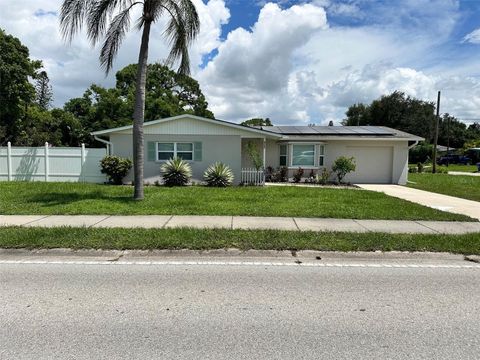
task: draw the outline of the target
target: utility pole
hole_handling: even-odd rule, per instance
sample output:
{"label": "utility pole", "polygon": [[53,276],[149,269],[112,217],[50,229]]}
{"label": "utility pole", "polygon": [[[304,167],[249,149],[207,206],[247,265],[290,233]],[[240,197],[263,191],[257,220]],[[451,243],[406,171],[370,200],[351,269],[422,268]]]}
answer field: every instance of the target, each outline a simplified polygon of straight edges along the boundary
{"label": "utility pole", "polygon": [[433,160],[432,158],[433,164],[432,173],[436,173],[436,162],[437,150],[438,142],[439,122],[439,117],[440,99],[441,93],[442,92],[438,91],[437,102],[436,110],[435,127],[434,143],[433,154]]}

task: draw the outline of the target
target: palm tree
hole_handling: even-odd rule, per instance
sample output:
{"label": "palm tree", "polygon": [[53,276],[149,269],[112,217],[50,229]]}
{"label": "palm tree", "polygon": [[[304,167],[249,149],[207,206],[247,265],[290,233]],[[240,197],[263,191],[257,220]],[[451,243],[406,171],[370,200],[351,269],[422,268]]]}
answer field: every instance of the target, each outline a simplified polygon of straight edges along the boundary
{"label": "palm tree", "polygon": [[145,103],[145,91],[147,71],[148,51],[151,26],[161,18],[165,16],[168,20],[164,34],[170,46],[170,53],[166,61],[171,64],[179,60],[178,73],[189,74],[190,70],[190,63],[188,50],[189,46],[199,33],[200,23],[196,9],[191,0],[64,0],[61,8],[60,21],[61,32],[65,40],[71,41],[76,34],[85,26],[89,40],[94,45],[103,40],[100,56],[100,62],[107,74],[112,69],[113,61],[126,34],[130,29],[132,13],[136,7],[141,7],[142,12],[136,23],[136,28],[142,31],[142,38],[139,52],[136,84],[135,105],[133,119],[134,195],[134,199],[139,200],[144,199],[143,182],[144,158],[144,140],[143,127]]}

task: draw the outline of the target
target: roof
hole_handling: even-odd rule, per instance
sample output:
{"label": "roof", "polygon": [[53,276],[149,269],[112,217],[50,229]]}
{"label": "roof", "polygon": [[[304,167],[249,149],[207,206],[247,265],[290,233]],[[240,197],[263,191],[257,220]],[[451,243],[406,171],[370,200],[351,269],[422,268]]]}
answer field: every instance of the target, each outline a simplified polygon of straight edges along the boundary
{"label": "roof", "polygon": [[417,141],[424,140],[421,137],[388,127],[376,126],[262,126],[256,128],[266,130],[287,136],[292,137],[349,137],[395,139],[415,140]]}
{"label": "roof", "polygon": [[[143,126],[146,127],[166,122],[182,119],[188,118],[201,121],[210,123],[234,128],[245,131],[254,133],[261,134],[272,137],[281,138],[283,135],[265,129],[261,129],[253,127],[238,124],[216,119],[211,119],[188,114],[183,114],[177,116],[169,117],[147,122],[145,122]],[[92,132],[91,135],[97,136],[100,135],[105,135],[131,129],[133,128],[133,125],[128,125],[126,126],[109,129]]]}
{"label": "roof", "polygon": [[[358,139],[388,139],[399,140],[420,141],[424,139],[415,135],[387,127],[375,126],[247,126],[216,119],[211,119],[188,114],[184,114],[176,116],[160,119],[143,123],[145,127],[186,118],[233,128],[262,135],[267,137],[297,140],[318,138],[325,139],[343,139],[348,137]],[[132,129],[133,125],[126,126],[103,130],[92,132],[91,136],[106,135]]]}

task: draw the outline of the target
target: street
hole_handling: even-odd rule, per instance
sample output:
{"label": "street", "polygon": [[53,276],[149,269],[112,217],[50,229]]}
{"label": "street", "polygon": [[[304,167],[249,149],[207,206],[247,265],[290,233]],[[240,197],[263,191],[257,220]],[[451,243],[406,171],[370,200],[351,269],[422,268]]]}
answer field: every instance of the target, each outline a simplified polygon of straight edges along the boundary
{"label": "street", "polygon": [[0,359],[368,359],[478,359],[480,355],[480,265],[464,261],[465,266],[450,267],[447,261],[437,267],[391,266],[366,259],[361,263],[366,266],[351,266],[348,260],[341,266],[308,266],[253,263],[249,264],[205,263],[194,264],[180,261],[174,264],[108,263],[95,264],[91,262],[0,263]]}

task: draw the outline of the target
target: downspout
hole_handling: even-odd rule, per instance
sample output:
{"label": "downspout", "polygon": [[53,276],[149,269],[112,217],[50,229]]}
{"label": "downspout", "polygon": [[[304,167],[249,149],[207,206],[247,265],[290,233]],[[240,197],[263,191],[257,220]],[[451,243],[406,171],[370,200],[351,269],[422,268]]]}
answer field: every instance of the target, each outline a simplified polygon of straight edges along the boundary
{"label": "downspout", "polygon": [[413,148],[414,146],[418,145],[419,141],[414,141],[414,143],[408,147],[409,150]]}
{"label": "downspout", "polygon": [[108,155],[112,155],[113,151],[113,143],[104,139],[102,139],[94,135],[94,139],[98,141],[107,145],[107,153]]}

